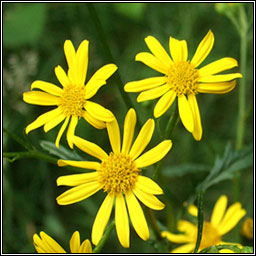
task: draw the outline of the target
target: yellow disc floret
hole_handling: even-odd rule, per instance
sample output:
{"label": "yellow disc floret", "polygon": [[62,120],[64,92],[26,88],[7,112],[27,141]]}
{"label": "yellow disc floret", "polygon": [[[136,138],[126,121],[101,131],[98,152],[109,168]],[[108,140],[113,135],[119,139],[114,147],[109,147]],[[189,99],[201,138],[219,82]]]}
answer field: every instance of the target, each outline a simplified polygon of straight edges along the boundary
{"label": "yellow disc floret", "polygon": [[169,84],[172,89],[176,92],[178,96],[180,95],[187,94],[187,95],[191,93],[196,94],[197,92],[197,86],[199,75],[198,70],[194,68],[194,66],[189,62],[179,61],[181,62],[174,62],[169,69],[167,73],[167,84]]}
{"label": "yellow disc floret", "polygon": [[132,189],[137,180],[138,175],[141,170],[135,166],[135,162],[131,158],[131,157],[125,154],[121,153],[113,153],[111,152],[109,156],[106,160],[102,161],[101,167],[99,171],[99,181],[103,186],[104,192],[112,192],[117,193],[126,192]]}
{"label": "yellow disc floret", "polygon": [[74,86],[69,85],[69,86],[64,87],[63,94],[62,94],[59,106],[65,116],[75,116],[79,117],[83,116],[84,112],[85,112],[84,107],[86,101],[85,98],[85,87],[83,86]]}

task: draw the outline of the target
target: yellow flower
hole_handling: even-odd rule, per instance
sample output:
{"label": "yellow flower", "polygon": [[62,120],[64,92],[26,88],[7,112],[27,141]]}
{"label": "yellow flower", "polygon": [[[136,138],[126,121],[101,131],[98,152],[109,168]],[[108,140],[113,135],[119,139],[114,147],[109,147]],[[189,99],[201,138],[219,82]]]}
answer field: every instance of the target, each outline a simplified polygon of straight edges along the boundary
{"label": "yellow flower", "polygon": [[171,37],[169,40],[169,46],[172,60],[157,39],[151,36],[145,37],[145,42],[152,53],[142,52],[136,55],[136,61],[140,61],[164,75],[160,76],[127,83],[124,87],[125,92],[141,92],[136,100],[139,102],[160,98],[154,108],[154,117],[157,118],[163,115],[170,107],[176,98],[178,98],[178,107],[181,120],[186,129],[193,134],[194,140],[201,140],[202,134],[202,130],[201,119],[196,97],[197,93],[211,93],[220,94],[229,92],[235,87],[236,83],[234,79],[243,77],[240,73],[214,75],[220,72],[239,66],[235,59],[226,57],[218,60],[198,69],[198,67],[204,60],[210,52],[214,43],[214,35],[210,30],[199,45],[191,61],[188,60],[188,54],[187,43],[184,39],[180,41]]}
{"label": "yellow flower", "polygon": [[[106,127],[105,122],[113,121],[113,114],[111,112],[100,105],[88,100],[91,98],[97,93],[98,89],[106,83],[106,81],[117,69],[116,65],[112,64],[105,65],[96,72],[85,85],[88,62],[88,50],[89,42],[86,40],[83,41],[76,52],[72,43],[70,40],[66,40],[64,44],[64,51],[68,65],[68,70],[67,74],[59,65],[55,69],[55,74],[63,88],[61,88],[51,83],[40,81],[34,81],[31,86],[32,91],[23,93],[23,100],[28,103],[37,105],[52,106],[56,106],[58,107],[41,115],[33,122],[26,127],[26,133],[44,125],[44,131],[47,132],[59,124],[64,121],[60,129],[55,142],[56,146],[59,147],[59,142],[62,135],[69,123],[67,134],[67,140],[70,147],[74,148],[70,138],[74,135],[78,120],[82,117],[89,123],[95,127],[101,129]],[[33,90],[34,88],[42,90],[43,91]]]}
{"label": "yellow flower", "polygon": [[[226,211],[228,200],[226,196],[222,195],[217,201],[214,207],[210,222],[204,220],[203,227],[202,237],[200,245],[199,251],[210,246],[222,244],[232,244],[241,247],[239,244],[223,242],[222,240],[222,236],[227,233],[236,226],[236,225],[240,220],[246,213],[239,202],[233,203]],[[195,247],[197,238],[197,225],[185,220],[179,220],[177,229],[184,234],[174,234],[167,231],[162,231],[162,236],[167,238],[169,241],[177,243],[185,243],[185,244],[171,251],[171,253],[188,253],[193,251]],[[191,205],[188,210],[191,215],[197,216],[197,209],[195,205]],[[219,252],[229,252],[229,249],[224,249]]]}
{"label": "yellow flower", "polygon": [[251,218],[246,218],[246,219],[243,224],[242,227],[241,231],[242,235],[246,237],[247,239],[251,239],[252,241],[253,237],[253,219]]}
{"label": "yellow flower", "polygon": [[164,204],[157,199],[154,195],[164,194],[162,190],[154,181],[147,177],[141,175],[141,168],[149,166],[160,160],[168,153],[173,143],[169,140],[165,140],[150,150],[141,155],[141,154],[149,143],[153,134],[154,128],[154,120],[150,119],[144,124],[132,146],[131,147],[136,123],[136,114],[134,109],[130,109],[127,114],[124,123],[124,131],[122,144],[121,148],[121,143],[119,126],[116,119],[106,124],[112,151],[109,155],[97,145],[93,143],[74,136],[73,141],[76,146],[83,151],[99,159],[102,162],[58,160],[58,165],[61,166],[69,165],[82,168],[96,170],[93,172],[64,176],[57,178],[57,185],[74,186],[56,198],[59,205],[64,205],[72,204],[83,200],[96,193],[97,191],[102,190],[107,194],[96,216],[92,229],[92,244],[97,245],[103,234],[111,214],[114,202],[115,200],[115,222],[117,234],[120,242],[122,246],[128,248],[130,243],[129,238],[130,230],[127,209],[133,226],[138,235],[144,240],[149,239],[149,232],[146,220],[143,212],[138,200],[139,200],[148,207],[156,210],[160,210],[164,208]]}
{"label": "yellow flower", "polygon": [[[34,234],[33,239],[35,248],[38,253],[66,253],[66,251],[52,238],[44,232],[40,232],[40,237],[36,234]],[[70,249],[71,253],[92,253],[92,249],[90,241],[87,238],[81,245],[80,242],[80,235],[78,231],[75,231],[72,236],[70,240]]]}

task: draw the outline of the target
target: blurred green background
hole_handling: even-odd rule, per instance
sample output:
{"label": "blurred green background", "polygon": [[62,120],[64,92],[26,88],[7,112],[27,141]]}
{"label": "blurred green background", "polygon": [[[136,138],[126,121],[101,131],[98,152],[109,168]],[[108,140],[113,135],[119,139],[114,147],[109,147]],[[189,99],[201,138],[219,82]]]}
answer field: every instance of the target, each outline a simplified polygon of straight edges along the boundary
{"label": "blurred green background", "polygon": [[[35,80],[47,81],[59,85],[54,73],[54,67],[60,65],[67,70],[63,48],[64,40],[71,39],[76,49],[81,41],[85,39],[89,40],[89,62],[87,79],[100,67],[111,62],[108,58],[94,22],[91,17],[86,3],[3,3],[3,127],[43,152],[48,153],[40,146],[41,140],[54,142],[59,128],[56,128],[45,134],[42,127],[25,136],[25,127],[49,108],[30,105],[22,101],[22,93],[30,90],[31,83]],[[231,21],[224,15],[217,12],[213,3],[98,3],[94,6],[101,22],[116,65],[123,83],[157,75],[157,72],[134,60],[137,52],[148,51],[144,39],[148,34],[156,37],[168,51],[169,36],[179,39],[184,39],[188,42],[189,58],[191,59],[199,43],[210,28],[215,36],[215,45],[203,65],[223,57],[233,57],[239,61],[240,55],[239,37]],[[44,231],[58,241],[69,252],[69,240],[76,229],[80,232],[82,240],[90,237],[92,224],[104,196],[102,191],[92,197],[74,205],[58,206],[55,199],[66,189],[56,187],[56,178],[62,175],[75,173],[40,159],[21,159],[11,162],[4,158],[3,166],[3,253],[35,253],[32,240],[33,234]],[[206,177],[207,173],[202,166],[213,166],[216,155],[222,156],[228,141],[235,148],[238,105],[238,85],[232,92],[222,95],[201,94],[197,97],[202,119],[203,131],[203,140],[197,143],[179,122],[172,136],[173,147],[163,163],[175,169],[164,177],[167,194],[172,203],[172,212],[176,222],[183,209],[183,204],[195,191],[196,185]],[[115,73],[92,99],[113,111],[122,126],[127,109],[118,90]],[[245,145],[253,145],[253,43],[252,34],[248,44],[246,116],[246,124]],[[147,253],[158,252],[153,241],[142,242],[131,226],[131,249],[121,248],[114,230],[101,252],[105,253]],[[253,174],[252,167],[243,170],[240,176],[240,191],[239,198],[249,217],[253,215]],[[226,180],[210,188],[205,195],[205,219],[209,218],[215,202],[222,193],[228,195],[229,203],[234,202],[234,196],[232,180]],[[99,145],[107,151],[110,149],[106,130],[96,130],[83,120],[77,128],[76,134]],[[156,100],[144,103],[136,103],[137,92],[129,94],[143,123],[151,117]],[[3,152],[27,151],[9,135],[4,133]],[[154,213],[163,226],[173,227],[174,223],[166,222],[168,209]],[[235,242],[242,242],[239,231],[242,222],[228,235],[226,241]],[[200,166],[197,171],[179,172],[179,167],[191,163]],[[148,148],[157,144],[161,140],[155,129],[154,138]],[[248,16],[252,15],[253,5],[248,2],[245,7]],[[166,124],[170,111],[161,120],[162,129]],[[65,135],[60,142],[66,147]],[[152,175],[152,167],[145,175]],[[82,157],[87,158],[83,153],[76,150]]]}

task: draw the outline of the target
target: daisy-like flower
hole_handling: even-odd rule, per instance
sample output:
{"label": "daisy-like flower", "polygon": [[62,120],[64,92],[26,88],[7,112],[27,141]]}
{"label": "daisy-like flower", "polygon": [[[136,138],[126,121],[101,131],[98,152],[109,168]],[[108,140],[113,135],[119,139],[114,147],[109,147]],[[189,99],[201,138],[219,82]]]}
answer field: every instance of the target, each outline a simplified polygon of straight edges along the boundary
{"label": "daisy-like flower", "polygon": [[[57,106],[56,108],[41,115],[33,122],[26,127],[26,134],[35,129],[44,126],[44,131],[47,132],[59,124],[64,121],[58,133],[55,143],[58,148],[59,146],[59,141],[68,125],[67,136],[67,140],[70,147],[73,148],[73,145],[70,139],[74,134],[79,119],[82,117],[89,123],[98,129],[102,129],[106,127],[105,123],[113,120],[113,113],[100,105],[89,100],[91,98],[96,94],[99,88],[105,84],[107,79],[116,71],[117,67],[116,65],[112,64],[105,65],[96,72],[85,85],[88,62],[88,50],[89,42],[86,40],[83,41],[76,52],[72,43],[70,40],[66,40],[64,44],[64,51],[68,66],[68,70],[67,75],[60,65],[55,68],[55,74],[63,88],[61,88],[51,83],[40,81],[39,80],[32,83],[30,92],[25,92],[23,95],[23,100],[28,103],[36,105],[53,106]],[[33,90],[33,89],[39,89],[43,91]]]}
{"label": "daisy-like flower", "polygon": [[210,52],[214,43],[214,36],[211,29],[200,43],[191,61],[188,60],[188,54],[187,43],[184,39],[180,41],[171,37],[169,40],[169,46],[172,60],[158,40],[151,36],[145,37],[145,42],[152,53],[142,52],[136,55],[136,61],[140,61],[164,75],[127,83],[124,87],[125,92],[141,92],[137,98],[138,102],[160,98],[156,104],[154,110],[154,117],[157,118],[163,115],[170,107],[176,98],[178,98],[178,107],[181,120],[186,129],[193,134],[194,140],[201,140],[202,134],[202,130],[201,119],[197,101],[196,94],[201,93],[210,93],[221,94],[229,92],[235,87],[236,83],[234,79],[243,77],[240,73],[223,74],[217,75],[216,74],[239,65],[235,59],[226,57],[211,63],[201,68],[198,68]]}
{"label": "daisy-like flower", "polygon": [[131,146],[133,138],[136,121],[136,114],[134,109],[130,109],[127,114],[124,123],[124,132],[121,148],[121,143],[119,126],[116,119],[106,124],[112,151],[109,155],[94,143],[87,141],[76,136],[73,137],[73,142],[78,148],[94,157],[98,158],[101,162],[59,160],[57,165],[62,166],[69,165],[82,168],[96,170],[88,173],[63,176],[57,179],[57,185],[73,186],[57,198],[57,203],[61,205],[67,205],[82,201],[102,189],[107,194],[96,216],[92,229],[92,244],[97,245],[103,234],[111,214],[114,203],[115,201],[115,222],[117,234],[120,242],[122,246],[128,248],[130,243],[129,235],[130,231],[129,226],[128,212],[133,226],[138,235],[144,240],[149,239],[149,231],[143,211],[138,201],[139,200],[148,207],[155,210],[160,210],[164,208],[164,204],[153,195],[163,194],[162,190],[154,181],[147,177],[141,175],[141,168],[149,166],[159,161],[168,153],[173,143],[169,140],[165,140],[150,150],[141,155],[141,154],[149,143],[153,134],[154,128],[154,120],[150,119],[144,124],[132,146]]}
{"label": "daisy-like flower", "polygon": [[[204,220],[203,227],[202,237],[200,245],[199,251],[205,248],[215,245],[225,244],[236,245],[241,248],[241,245],[222,241],[222,236],[229,232],[229,231],[235,227],[240,220],[246,213],[246,212],[238,201],[226,209],[228,200],[226,196],[222,195],[217,201],[214,207],[210,222]],[[184,234],[176,234],[165,231],[162,232],[162,236],[166,238],[171,242],[178,243],[185,243],[185,244],[171,251],[171,253],[187,253],[192,252],[195,248],[197,237],[197,225],[185,220],[179,220],[177,229]],[[197,206],[191,205],[188,209],[189,213],[194,216],[197,216]],[[219,252],[231,252],[227,249],[223,249]]]}
{"label": "daisy-like flower", "polygon": [[[33,240],[35,248],[38,253],[66,253],[66,251],[52,238],[44,232],[40,232],[40,236],[34,233]],[[70,252],[73,253],[92,253],[92,247],[90,242],[88,239],[84,240],[82,244],[80,242],[80,235],[78,231],[75,231],[72,236],[70,240]]]}

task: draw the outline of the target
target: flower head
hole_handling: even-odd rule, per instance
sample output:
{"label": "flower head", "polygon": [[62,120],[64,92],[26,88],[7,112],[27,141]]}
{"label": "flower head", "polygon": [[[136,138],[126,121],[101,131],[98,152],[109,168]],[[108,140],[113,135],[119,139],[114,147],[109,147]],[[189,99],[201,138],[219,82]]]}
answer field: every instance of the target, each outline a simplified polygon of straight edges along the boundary
{"label": "flower head", "polygon": [[[217,201],[214,207],[210,222],[204,220],[203,227],[202,238],[200,244],[199,251],[203,249],[214,245],[225,244],[232,244],[237,245],[241,247],[239,244],[229,243],[222,241],[222,236],[227,233],[236,226],[236,225],[240,220],[247,212],[242,208],[241,204],[237,202],[232,205],[226,210],[227,206],[227,197],[223,194]],[[162,236],[167,238],[169,241],[177,243],[185,243],[185,244],[171,251],[173,253],[188,253],[193,251],[195,247],[197,238],[197,225],[185,220],[179,220],[177,230],[184,233],[182,234],[174,234],[167,231],[162,231]],[[196,206],[192,205],[187,209],[191,215],[197,216],[197,210]],[[224,249],[219,252],[225,252],[226,249]]]}
{"label": "flower head", "polygon": [[243,223],[241,231],[241,234],[247,238],[248,239],[252,240],[253,238],[253,220],[250,216],[250,218],[248,217]]}
{"label": "flower head", "polygon": [[142,52],[136,55],[136,61],[140,61],[155,70],[163,74],[162,76],[155,77],[127,83],[124,87],[125,92],[141,92],[136,100],[139,102],[160,98],[154,108],[154,114],[155,118],[162,116],[170,107],[176,98],[178,98],[178,107],[181,120],[186,129],[191,132],[196,140],[201,140],[202,134],[202,130],[201,119],[196,97],[197,93],[211,93],[220,94],[229,92],[235,87],[236,83],[234,79],[243,77],[240,73],[223,74],[217,75],[216,74],[239,65],[235,59],[226,57],[211,63],[201,68],[198,68],[211,51],[214,43],[214,35],[210,30],[199,45],[191,61],[188,60],[188,55],[187,42],[184,40],[178,41],[170,36],[169,43],[170,52],[172,59],[167,53],[158,40],[151,36],[145,37],[145,42],[152,53]]}
{"label": "flower head", "polygon": [[160,210],[164,208],[164,204],[157,199],[154,195],[159,195],[163,193],[162,189],[151,179],[141,175],[141,168],[149,166],[160,160],[168,153],[173,143],[169,140],[163,141],[152,149],[141,155],[141,154],[150,142],[154,129],[154,119],[149,119],[143,126],[132,146],[133,135],[136,123],[136,114],[134,109],[130,109],[125,118],[122,144],[121,148],[121,143],[119,126],[116,119],[106,124],[110,142],[112,149],[112,153],[108,154],[94,143],[87,141],[76,136],[73,137],[73,142],[78,148],[94,157],[98,158],[101,162],[85,161],[81,161],[59,160],[57,165],[62,166],[69,165],[87,169],[91,169],[96,171],[87,173],[63,176],[57,179],[57,185],[73,186],[57,198],[57,203],[61,205],[67,205],[81,201],[96,193],[97,191],[102,190],[107,194],[96,216],[92,230],[92,244],[97,245],[102,236],[111,214],[115,200],[115,222],[117,234],[120,242],[124,247],[129,247],[129,223],[127,209],[133,226],[138,235],[144,240],[149,239],[149,232],[146,220],[143,212],[138,200],[139,200],[148,207],[156,210]]}
{"label": "flower head", "polygon": [[[38,253],[66,253],[66,251],[52,238],[44,232],[40,232],[40,237],[36,234],[34,234],[33,239],[35,248]],[[72,236],[70,240],[70,252],[73,253],[92,253],[92,249],[90,241],[88,239],[84,240],[82,244],[80,242],[80,235],[78,231],[75,231]]]}
{"label": "flower head", "polygon": [[[113,115],[111,112],[100,105],[89,100],[91,98],[96,94],[99,88],[105,84],[107,79],[116,71],[117,67],[113,64],[106,65],[101,68],[91,77],[89,81],[85,84],[88,62],[88,49],[89,43],[86,39],[81,43],[76,52],[72,43],[70,40],[66,40],[64,44],[64,50],[68,66],[68,70],[67,74],[59,65],[55,69],[55,74],[62,86],[61,88],[51,83],[40,81],[39,80],[32,83],[30,92],[25,92],[23,95],[23,100],[28,103],[37,105],[52,106],[57,106],[56,108],[41,115],[33,122],[26,127],[26,133],[27,133],[44,125],[44,131],[47,132],[59,124],[64,121],[60,129],[55,142],[56,146],[59,147],[59,141],[68,125],[67,140],[70,147],[73,148],[73,144],[70,139],[74,134],[79,119],[83,118],[89,123],[95,127],[101,129],[106,127],[105,122],[113,121]],[[33,90],[33,89],[38,89],[43,91]]]}

